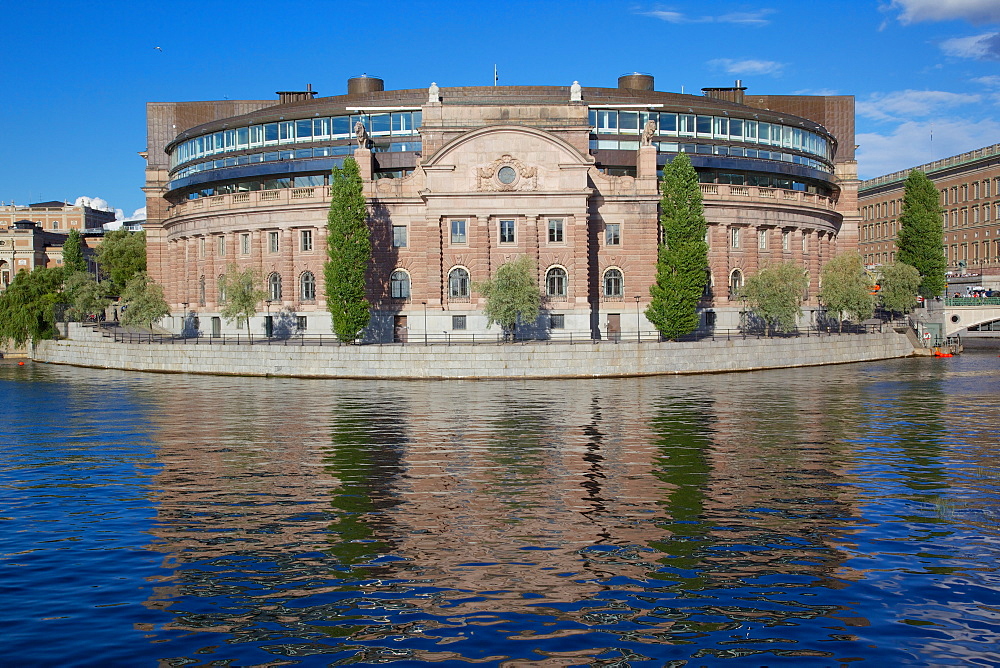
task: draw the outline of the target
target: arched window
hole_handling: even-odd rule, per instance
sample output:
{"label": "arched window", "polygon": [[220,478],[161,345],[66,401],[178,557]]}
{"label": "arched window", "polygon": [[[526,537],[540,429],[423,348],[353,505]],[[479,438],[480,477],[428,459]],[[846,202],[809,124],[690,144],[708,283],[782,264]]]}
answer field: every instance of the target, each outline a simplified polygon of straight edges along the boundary
{"label": "arched window", "polygon": [[609,298],[620,298],[624,295],[623,282],[623,275],[619,269],[609,269],[604,273],[603,284],[603,289],[604,297]]}
{"label": "arched window", "polygon": [[737,299],[740,291],[743,285],[743,277],[742,273],[739,269],[735,269],[730,273],[729,288],[729,299],[732,300]]}
{"label": "arched window", "polygon": [[391,273],[390,279],[391,297],[394,299],[410,299],[410,277],[405,271],[397,270]]}
{"label": "arched window", "polygon": [[268,298],[272,301],[280,301],[282,298],[282,280],[280,274],[276,273],[272,273],[268,278]]}
{"label": "arched window", "polygon": [[550,297],[565,297],[567,294],[567,274],[564,268],[558,267],[551,267],[546,274],[546,294]]}
{"label": "arched window", "polygon": [[226,304],[226,295],[225,274],[218,276],[217,280],[218,292],[218,304]]}
{"label": "arched window", "polygon": [[452,299],[468,299],[470,295],[470,277],[468,271],[460,267],[451,270],[448,281],[449,285],[449,297]]}
{"label": "arched window", "polygon": [[302,274],[300,278],[300,296],[302,301],[314,301],[316,298],[316,281],[313,273],[307,271]]}

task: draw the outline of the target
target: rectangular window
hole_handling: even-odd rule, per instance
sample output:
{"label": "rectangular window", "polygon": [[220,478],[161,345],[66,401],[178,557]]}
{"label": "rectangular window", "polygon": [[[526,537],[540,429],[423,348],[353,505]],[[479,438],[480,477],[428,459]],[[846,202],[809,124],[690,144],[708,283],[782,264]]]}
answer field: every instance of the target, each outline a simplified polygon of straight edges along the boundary
{"label": "rectangular window", "polygon": [[515,243],[515,220],[499,220],[499,227],[500,234],[499,243]]}
{"label": "rectangular window", "polygon": [[393,242],[393,246],[398,248],[407,247],[407,227],[404,225],[392,225]]}
{"label": "rectangular window", "polygon": [[808,237],[808,233],[803,232],[801,243],[801,248],[803,253],[808,253],[809,242]]}
{"label": "rectangular window", "polygon": [[218,236],[218,256],[223,258],[226,254],[226,245],[224,236]]}
{"label": "rectangular window", "polygon": [[270,253],[277,253],[279,249],[279,232],[268,232],[268,249]]}
{"label": "rectangular window", "polygon": [[564,314],[550,314],[550,329],[565,329],[565,318]]}
{"label": "rectangular window", "polygon": [[297,316],[297,327],[298,331],[303,332],[307,330],[308,320],[308,316]]}
{"label": "rectangular window", "polygon": [[782,250],[786,251],[790,250],[790,234],[788,230],[784,230],[782,233]]}
{"label": "rectangular window", "polygon": [[767,249],[767,230],[760,229],[762,230],[758,230],[758,249]]}
{"label": "rectangular window", "polygon": [[199,239],[199,257],[202,258],[206,257],[207,239],[203,237]]}
{"label": "rectangular window", "polygon": [[452,315],[451,318],[451,329],[465,329],[465,315]]}
{"label": "rectangular window", "polygon": [[462,219],[451,220],[451,244],[463,244],[467,242],[466,229],[466,220]]}
{"label": "rectangular window", "polygon": [[558,243],[563,242],[564,236],[563,219],[549,219],[548,224],[548,241],[551,243]]}
{"label": "rectangular window", "polygon": [[300,230],[300,247],[301,251],[308,252],[313,250],[313,235],[312,230]]}
{"label": "rectangular window", "polygon": [[620,224],[606,224],[606,228],[605,241],[606,245],[620,245]]}
{"label": "rectangular window", "polygon": [[730,228],[730,244],[732,248],[740,248],[739,228]]}
{"label": "rectangular window", "polygon": [[244,233],[240,235],[241,249],[241,254],[245,255],[250,254],[251,250],[251,237],[249,233]]}

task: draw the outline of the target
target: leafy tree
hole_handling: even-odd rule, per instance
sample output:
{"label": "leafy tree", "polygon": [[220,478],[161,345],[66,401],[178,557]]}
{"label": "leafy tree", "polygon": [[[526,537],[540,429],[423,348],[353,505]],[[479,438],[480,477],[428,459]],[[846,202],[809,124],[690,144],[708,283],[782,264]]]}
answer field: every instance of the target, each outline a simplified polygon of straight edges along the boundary
{"label": "leafy tree", "polygon": [[261,286],[261,280],[257,271],[250,266],[241,270],[235,263],[231,263],[220,279],[219,288],[220,295],[224,296],[224,302],[220,309],[220,314],[230,322],[242,320],[246,322],[249,334],[249,319],[257,313],[259,303],[267,297],[267,293]]}
{"label": "leafy tree", "polygon": [[162,288],[150,278],[146,272],[142,271],[134,275],[127,283],[121,297],[126,306],[120,318],[121,324],[126,326],[135,324],[144,326],[148,328],[170,313]]}
{"label": "leafy tree", "polygon": [[845,313],[850,320],[857,322],[870,318],[874,315],[875,297],[872,293],[872,281],[865,269],[863,260],[860,254],[853,252],[839,255],[827,262],[822,271],[822,288],[820,297],[828,312],[836,314],[841,332]]}
{"label": "leafy tree", "polygon": [[476,290],[485,297],[484,315],[487,319],[487,328],[496,322],[504,331],[505,336],[514,329],[519,317],[525,321],[534,321],[538,318],[541,296],[536,279],[534,262],[526,255],[521,255],[515,259],[499,266],[492,278],[476,284]]}
{"label": "leafy tree", "polygon": [[907,313],[915,307],[917,302],[916,298],[921,282],[921,277],[916,268],[901,262],[897,262],[881,267],[880,289],[878,295],[880,303],[885,310],[891,313]]}
{"label": "leafy tree", "polygon": [[14,279],[4,292],[0,294],[0,341],[10,341],[17,346],[23,346],[28,340],[35,341],[52,338],[56,335],[54,306],[62,300],[61,290],[65,273],[62,268],[48,268],[40,267],[30,272],[24,271],[18,272]]}
{"label": "leafy tree", "polygon": [[328,237],[327,241],[328,259],[324,266],[325,289],[334,332],[342,342],[352,342],[369,323],[371,315],[368,301],[365,296],[365,273],[371,263],[372,251],[363,186],[357,163],[351,156],[344,160],[343,168],[333,167],[331,179],[331,200],[328,218]]}
{"label": "leafy tree", "polygon": [[87,263],[84,257],[83,250],[83,242],[79,231],[75,229],[71,229],[68,234],[63,246],[63,267],[69,272],[87,272]]}
{"label": "leafy tree", "polygon": [[946,284],[945,278],[946,262],[943,252],[943,228],[941,218],[942,209],[939,204],[939,193],[933,184],[923,172],[912,170],[905,183],[902,212],[899,219],[900,225],[897,242],[897,261],[914,266],[922,277],[918,293],[931,298],[943,294]]}
{"label": "leafy tree", "polygon": [[104,312],[112,300],[107,296],[105,287],[96,282],[90,274],[84,271],[78,271],[69,274],[64,283],[64,298],[70,305],[69,316],[75,320],[82,320],[88,314]]}
{"label": "leafy tree", "polygon": [[133,276],[146,270],[146,253],[145,232],[132,232],[122,229],[107,232],[97,250],[97,261],[101,268],[111,279],[113,292],[121,291]]}
{"label": "leafy tree", "polygon": [[801,302],[808,280],[802,267],[792,262],[781,263],[766,265],[756,274],[748,278],[742,292],[751,308],[765,323],[765,335],[770,335],[771,331],[789,331],[794,329],[801,314]]}
{"label": "leafy tree", "polygon": [[674,339],[693,332],[699,324],[698,303],[703,293],[708,271],[708,249],[705,239],[707,224],[705,219],[698,177],[686,154],[681,153],[664,168],[661,184],[660,224],[663,230],[663,241],[658,250],[656,282],[650,287],[651,302],[646,311],[647,317],[665,338]]}

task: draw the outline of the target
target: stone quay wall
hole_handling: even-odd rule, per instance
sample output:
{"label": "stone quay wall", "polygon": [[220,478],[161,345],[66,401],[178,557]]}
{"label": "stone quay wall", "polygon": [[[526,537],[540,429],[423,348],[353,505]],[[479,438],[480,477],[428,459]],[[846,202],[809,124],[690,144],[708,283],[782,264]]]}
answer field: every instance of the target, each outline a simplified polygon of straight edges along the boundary
{"label": "stone quay wall", "polygon": [[425,345],[301,346],[289,340],[289,345],[222,345],[217,343],[137,344],[117,343],[95,331],[72,325],[69,339],[38,342],[29,354],[37,362],[149,372],[227,375],[383,379],[479,379],[609,377],[733,372],[881,360],[914,355],[914,347],[904,333],[838,334],[811,337],[714,340],[691,342],[603,342],[578,344],[534,342],[521,344]]}

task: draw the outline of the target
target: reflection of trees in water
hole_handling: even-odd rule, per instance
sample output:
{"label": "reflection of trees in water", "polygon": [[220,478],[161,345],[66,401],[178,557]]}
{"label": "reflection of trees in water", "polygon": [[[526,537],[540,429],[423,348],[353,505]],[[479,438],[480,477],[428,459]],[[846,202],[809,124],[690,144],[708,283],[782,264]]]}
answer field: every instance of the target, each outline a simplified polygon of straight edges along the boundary
{"label": "reflection of trees in water", "polygon": [[398,394],[386,393],[374,398],[343,398],[335,404],[331,418],[331,446],[324,458],[325,470],[338,480],[339,484],[330,501],[335,516],[329,528],[336,536],[327,550],[344,565],[353,566],[365,563],[374,557],[391,551],[391,544],[385,540],[395,533],[384,512],[401,503],[394,488],[400,473],[407,428],[407,404]]}

